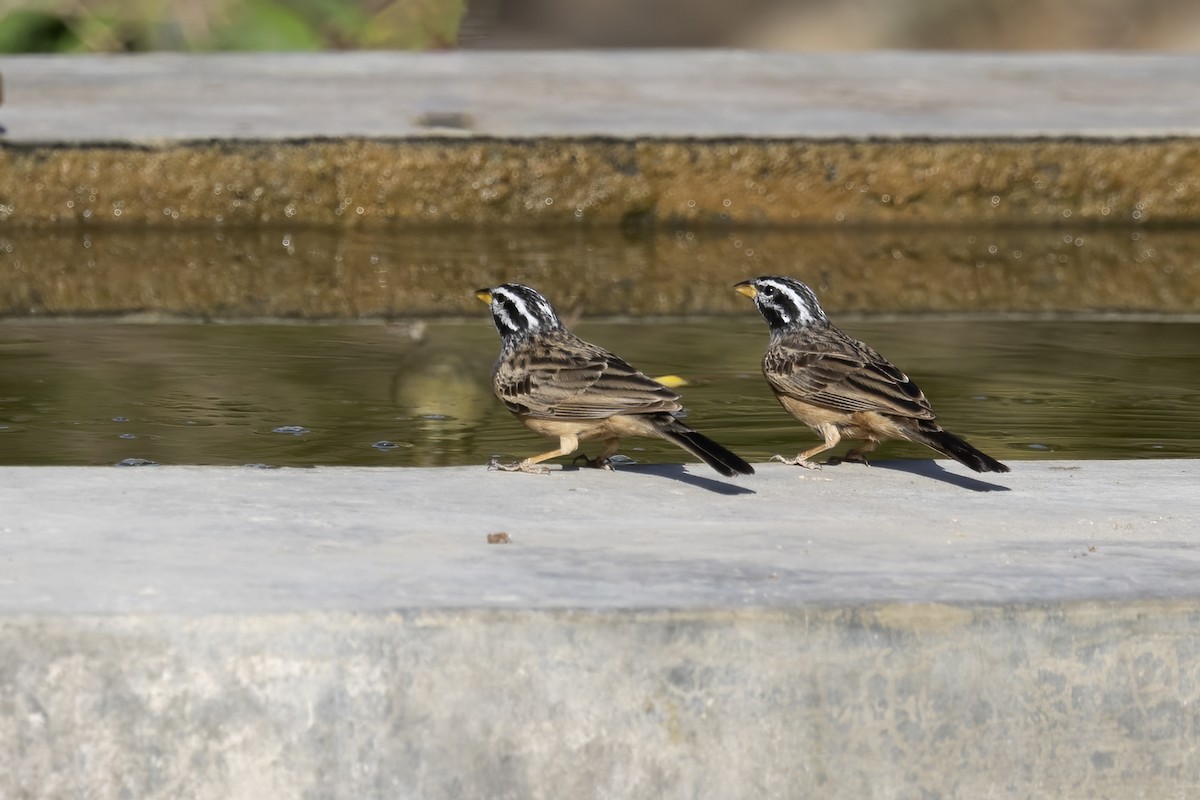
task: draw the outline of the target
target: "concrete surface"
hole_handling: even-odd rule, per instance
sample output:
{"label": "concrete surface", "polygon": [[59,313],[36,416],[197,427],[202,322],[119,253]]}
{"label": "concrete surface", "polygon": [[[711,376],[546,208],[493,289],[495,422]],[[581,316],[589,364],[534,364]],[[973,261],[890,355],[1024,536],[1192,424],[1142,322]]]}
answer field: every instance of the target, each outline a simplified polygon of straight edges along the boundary
{"label": "concrete surface", "polygon": [[0,59],[5,92],[0,121],[8,130],[0,147],[0,221],[33,226],[49,223],[372,224],[380,222],[502,224],[816,224],[969,222],[1054,224],[1200,222],[1200,94],[1193,89],[1200,56],[880,53],[811,55],[725,51],[585,53],[348,53],[279,55],[14,57]]}
{"label": "concrete surface", "polygon": [[[796,797],[1186,797],[1200,782],[1200,607],[1197,602],[1200,461],[1016,462],[1012,474],[980,478],[951,463],[920,461],[805,472],[775,464],[734,483],[695,467],[638,466],[611,473],[563,470],[544,477],[491,473],[481,469],[2,468],[0,476],[0,795],[15,797]],[[504,531],[512,542],[489,545],[487,535]]]}
{"label": "concrete surface", "polygon": [[133,56],[0,57],[5,83],[3,118],[9,142],[22,144],[105,143],[161,145],[172,141],[490,136],[505,139],[580,137],[641,138],[973,138],[1060,137],[1155,138],[1200,135],[1200,94],[1194,90],[1200,55],[896,53],[796,54],[719,50],[695,51],[621,51],[384,53],[378,52],[188,55],[162,53]]}
{"label": "concrete surface", "polygon": [[[1106,462],[1017,462],[1011,475],[977,476],[949,461],[883,462],[866,469],[847,464],[812,472],[765,464],[754,477],[730,482],[698,466],[635,466],[613,473],[571,470],[546,476],[509,475],[478,468],[409,469],[333,468],[271,470],[203,467],[91,468],[0,468],[0,547],[8,554],[0,610],[10,614],[163,614],[373,612],[407,608],[619,609],[785,607],[873,603],[1035,603],[1199,595],[1200,460]],[[506,547],[487,546],[486,535],[502,530],[514,540]]]}

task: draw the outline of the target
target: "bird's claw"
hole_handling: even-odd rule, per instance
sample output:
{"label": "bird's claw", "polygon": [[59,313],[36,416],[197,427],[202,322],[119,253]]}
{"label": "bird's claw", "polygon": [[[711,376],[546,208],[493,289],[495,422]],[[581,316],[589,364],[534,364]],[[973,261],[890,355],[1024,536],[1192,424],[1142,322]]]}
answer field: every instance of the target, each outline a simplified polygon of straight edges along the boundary
{"label": "bird's claw", "polygon": [[526,460],[508,463],[502,463],[497,456],[493,456],[487,464],[487,469],[491,471],[522,472],[532,474],[549,474],[548,468],[528,463]]}
{"label": "bird's claw", "polygon": [[792,458],[787,458],[781,455],[777,454],[771,457],[770,461],[774,462],[777,461],[789,465],[798,466],[812,470],[821,470],[822,464],[810,461],[800,456]]}
{"label": "bird's claw", "polygon": [[600,460],[587,457],[586,454],[581,453],[572,460],[572,466],[578,466],[582,463],[583,467],[601,469],[609,471],[613,471],[614,469],[609,459]]}

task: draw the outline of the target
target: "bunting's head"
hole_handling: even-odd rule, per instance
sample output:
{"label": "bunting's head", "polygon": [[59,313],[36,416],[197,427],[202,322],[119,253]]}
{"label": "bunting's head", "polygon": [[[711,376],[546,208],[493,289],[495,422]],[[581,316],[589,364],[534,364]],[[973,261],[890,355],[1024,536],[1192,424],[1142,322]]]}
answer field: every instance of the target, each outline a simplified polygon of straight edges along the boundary
{"label": "bunting's head", "polygon": [[774,276],[763,276],[736,284],[735,290],[752,299],[772,330],[828,323],[827,318],[812,290],[804,283],[789,278]]}
{"label": "bunting's head", "polygon": [[519,340],[534,333],[545,332],[564,328],[551,304],[537,291],[527,286],[514,283],[506,283],[494,288],[477,290],[475,294],[482,301],[489,304],[494,323],[501,337],[506,343]]}

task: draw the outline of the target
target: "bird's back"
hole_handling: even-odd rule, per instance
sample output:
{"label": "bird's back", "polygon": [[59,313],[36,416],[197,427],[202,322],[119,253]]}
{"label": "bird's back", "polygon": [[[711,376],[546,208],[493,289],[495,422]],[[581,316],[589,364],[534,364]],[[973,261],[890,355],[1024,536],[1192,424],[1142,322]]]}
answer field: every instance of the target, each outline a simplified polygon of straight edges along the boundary
{"label": "bird's back", "polygon": [[678,396],[668,388],[650,378],[607,350],[582,340],[564,329],[528,339],[503,352],[493,371],[493,383],[496,394],[510,410],[535,417],[597,419],[619,414],[673,413],[681,409]]}
{"label": "bird's back", "polygon": [[782,332],[774,336],[763,360],[764,374],[775,393],[840,412],[870,411],[907,418],[933,420],[935,415],[923,392],[900,370],[875,350],[846,334],[831,324],[816,326],[805,326]]}

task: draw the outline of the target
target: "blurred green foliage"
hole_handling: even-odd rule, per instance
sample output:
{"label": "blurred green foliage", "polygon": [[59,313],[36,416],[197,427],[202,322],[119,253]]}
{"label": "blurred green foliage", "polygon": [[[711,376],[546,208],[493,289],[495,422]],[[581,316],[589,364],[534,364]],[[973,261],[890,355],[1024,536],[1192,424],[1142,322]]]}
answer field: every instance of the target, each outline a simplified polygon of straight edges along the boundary
{"label": "blurred green foliage", "polygon": [[0,53],[127,52],[165,50],[194,51],[295,51],[333,49],[440,49],[454,47],[467,0],[0,0]]}

